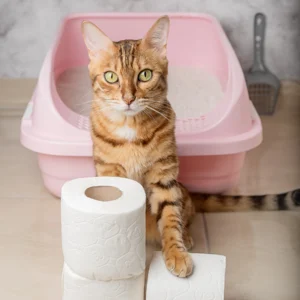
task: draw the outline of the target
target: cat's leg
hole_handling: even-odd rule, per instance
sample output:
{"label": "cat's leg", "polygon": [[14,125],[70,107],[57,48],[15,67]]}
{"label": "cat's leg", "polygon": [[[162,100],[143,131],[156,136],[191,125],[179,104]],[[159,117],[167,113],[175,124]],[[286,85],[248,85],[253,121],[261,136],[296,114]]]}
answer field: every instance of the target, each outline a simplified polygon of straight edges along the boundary
{"label": "cat's leg", "polygon": [[189,250],[194,247],[194,244],[193,239],[190,234],[190,226],[192,223],[193,219],[195,215],[195,208],[193,202],[187,189],[180,183],[179,184],[183,197],[183,214],[184,232],[183,237],[184,243],[188,251]]}
{"label": "cat's leg", "polygon": [[[147,243],[153,244],[160,245],[162,244],[160,232],[159,232],[156,221],[156,216],[152,214],[151,213],[151,212],[147,210],[146,214],[146,218],[147,238]],[[191,224],[188,224],[188,225],[184,227],[183,236],[183,241],[186,248],[188,250],[192,249],[194,245],[193,239],[190,234],[189,229],[189,225]]]}
{"label": "cat's leg", "polygon": [[169,271],[175,275],[181,277],[187,277],[192,273],[193,267],[193,263],[185,245],[184,240],[185,226],[183,218],[183,195],[179,185],[172,175],[172,168],[170,168],[170,175],[167,169],[159,171],[156,167],[152,167],[150,171],[145,175],[146,185],[150,195],[148,200],[150,205],[151,212],[155,217],[161,238],[162,248],[165,263]]}
{"label": "cat's leg", "polygon": [[146,237],[147,243],[161,246],[161,236],[157,226],[156,220],[156,216],[151,213],[147,205],[146,216]]}
{"label": "cat's leg", "polygon": [[193,238],[191,236],[189,232],[189,228],[185,228],[184,231],[183,238],[184,244],[187,250],[191,250],[193,248],[194,244]]}
{"label": "cat's leg", "polygon": [[113,163],[107,163],[100,159],[96,157],[94,157],[94,159],[96,171],[97,176],[104,176],[123,177],[127,177],[126,171],[122,165]]}

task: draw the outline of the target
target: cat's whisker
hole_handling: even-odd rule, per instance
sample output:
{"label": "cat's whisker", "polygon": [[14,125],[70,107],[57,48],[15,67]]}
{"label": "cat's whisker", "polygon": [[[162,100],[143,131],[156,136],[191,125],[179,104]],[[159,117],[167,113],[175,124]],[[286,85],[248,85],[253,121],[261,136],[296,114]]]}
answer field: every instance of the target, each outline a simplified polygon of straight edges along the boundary
{"label": "cat's whisker", "polygon": [[75,106],[81,106],[87,104],[89,104],[93,102],[93,100],[89,100],[91,101],[88,101],[80,103],[75,104]]}
{"label": "cat's whisker", "polygon": [[171,109],[172,111],[172,109],[169,103],[163,102],[158,101],[153,99],[140,98],[139,101],[140,102],[143,104],[151,104],[149,103],[161,106],[166,106],[164,107]]}
{"label": "cat's whisker", "polygon": [[154,119],[152,115],[151,117],[151,115],[147,113],[146,109],[145,109],[141,112],[145,114],[149,117],[149,118]]}
{"label": "cat's whisker", "polygon": [[96,113],[98,114],[106,109],[110,109],[113,107],[109,106],[105,106],[105,107],[100,108],[102,109],[96,110]]}
{"label": "cat's whisker", "polygon": [[79,111],[77,112],[80,114],[84,114],[90,110],[91,110],[91,107],[85,107]]}
{"label": "cat's whisker", "polygon": [[108,108],[112,108],[112,106],[110,105],[106,105],[108,106],[101,107],[101,109],[97,111],[101,111]]}
{"label": "cat's whisker", "polygon": [[150,103],[156,105],[162,106],[171,107],[171,104],[164,102],[153,100],[148,100],[144,102],[142,101],[143,103],[147,103],[145,102]]}
{"label": "cat's whisker", "polygon": [[108,90],[104,88],[103,89],[97,81],[95,82],[97,83],[95,83],[99,90],[103,92],[108,92]]}
{"label": "cat's whisker", "polygon": [[172,121],[162,113],[159,111],[150,106],[147,105],[146,107],[151,110],[159,114],[166,119],[170,121]]}
{"label": "cat's whisker", "polygon": [[[102,111],[105,109],[110,108],[111,110],[112,106],[110,105],[106,105],[108,106],[105,106],[101,108],[98,110],[97,111],[97,112],[101,112]],[[88,110],[89,108],[89,110],[93,109],[89,106],[90,107],[86,107],[81,111],[79,112],[82,113]]]}
{"label": "cat's whisker", "polygon": [[159,110],[161,109],[169,112],[173,112],[173,108],[167,103],[156,103],[156,105],[154,105],[155,103],[155,101],[153,101],[152,106],[149,102],[145,101],[146,102],[141,101],[141,104],[145,106],[145,107],[149,106],[153,108],[154,109]]}
{"label": "cat's whisker", "polygon": [[120,102],[117,100],[112,100],[106,99],[104,100],[108,103],[116,104]]}
{"label": "cat's whisker", "polygon": [[154,103],[150,106],[157,108],[158,110],[159,108],[168,109],[172,111],[173,109],[169,104],[163,103]]}
{"label": "cat's whisker", "polygon": [[91,109],[91,105],[87,105],[90,104],[91,104],[95,102],[98,103],[102,102],[102,101],[98,99],[93,99],[95,100],[88,101],[81,103],[75,104],[75,106],[86,106],[81,110],[87,109],[85,110],[90,109]]}
{"label": "cat's whisker", "polygon": [[147,110],[143,110],[142,112],[146,114],[148,118],[149,118],[155,123],[158,125],[159,125],[159,124],[158,120],[153,117],[153,115],[148,113]]}
{"label": "cat's whisker", "polygon": [[[66,89],[64,88],[70,88],[72,90],[82,90],[82,89],[86,90],[87,88],[86,84],[83,84],[81,85],[77,83],[75,87],[74,83],[63,83],[58,81],[57,88],[58,86],[58,89],[62,88]],[[89,88],[89,92],[91,92],[90,90]]]}
{"label": "cat's whisker", "polygon": [[90,103],[93,101],[92,98],[92,94],[91,97],[89,97],[91,100],[83,102],[80,101],[87,98],[87,97],[90,93],[89,91],[87,92],[85,94],[81,95],[77,95],[76,94],[75,99],[79,101],[75,101],[80,103],[76,104],[76,106]]}

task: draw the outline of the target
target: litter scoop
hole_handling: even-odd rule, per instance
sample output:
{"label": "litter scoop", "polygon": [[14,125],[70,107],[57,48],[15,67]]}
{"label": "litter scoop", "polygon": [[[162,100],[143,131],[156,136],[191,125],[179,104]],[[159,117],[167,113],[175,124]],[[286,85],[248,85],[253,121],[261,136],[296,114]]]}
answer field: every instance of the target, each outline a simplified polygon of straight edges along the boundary
{"label": "litter scoop", "polygon": [[246,75],[246,80],[248,88],[249,95],[257,111],[261,115],[273,115],[276,105],[280,88],[280,82],[278,78],[273,74],[269,71],[264,62],[264,43],[266,23],[266,19],[265,15],[261,13],[256,13],[254,21],[254,61],[253,65],[249,71]]}

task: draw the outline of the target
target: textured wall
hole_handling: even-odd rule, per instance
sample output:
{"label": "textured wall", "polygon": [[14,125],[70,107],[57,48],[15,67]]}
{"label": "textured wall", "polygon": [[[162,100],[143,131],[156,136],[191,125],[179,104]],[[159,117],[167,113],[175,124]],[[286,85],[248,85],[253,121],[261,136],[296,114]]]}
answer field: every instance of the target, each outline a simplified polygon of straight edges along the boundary
{"label": "textured wall", "polygon": [[146,11],[159,12],[205,12],[216,16],[222,23],[236,51],[244,69],[248,69],[252,60],[252,49],[253,17],[256,12],[261,11],[267,14],[268,20],[266,47],[266,61],[270,69],[282,78],[289,79],[300,79],[300,0],[109,0],[0,0],[0,77],[37,77],[43,59],[53,40],[59,24],[61,20],[66,14],[74,12],[110,12],[119,11],[128,12],[142,12]]}

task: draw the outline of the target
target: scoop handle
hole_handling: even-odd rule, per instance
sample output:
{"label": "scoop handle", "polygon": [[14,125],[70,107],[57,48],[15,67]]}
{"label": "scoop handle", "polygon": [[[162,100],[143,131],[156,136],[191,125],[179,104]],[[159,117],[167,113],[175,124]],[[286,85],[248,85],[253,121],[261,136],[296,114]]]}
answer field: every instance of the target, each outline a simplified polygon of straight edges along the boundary
{"label": "scoop handle", "polygon": [[265,36],[266,20],[266,16],[262,13],[258,13],[255,15],[254,22],[254,63],[252,69],[252,71],[266,71],[266,67],[264,63],[264,42]]}

